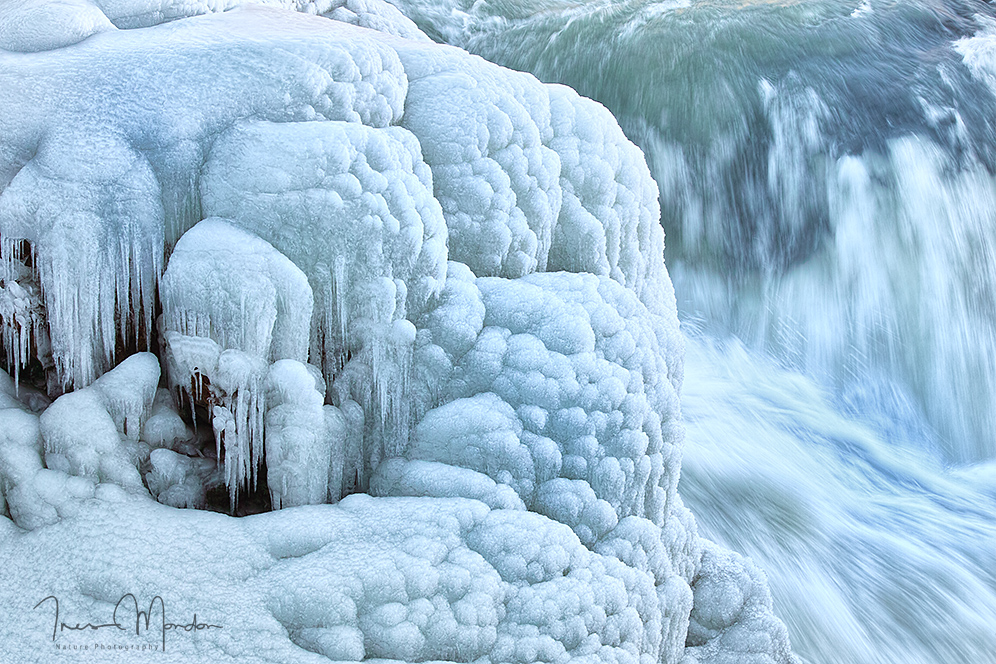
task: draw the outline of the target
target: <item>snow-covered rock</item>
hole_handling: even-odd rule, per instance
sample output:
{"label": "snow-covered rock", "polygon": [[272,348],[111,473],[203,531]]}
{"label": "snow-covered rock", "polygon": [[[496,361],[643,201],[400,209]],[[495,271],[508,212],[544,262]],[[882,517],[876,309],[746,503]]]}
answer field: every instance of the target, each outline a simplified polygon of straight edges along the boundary
{"label": "snow-covered rock", "polygon": [[[39,0],[0,6],[0,313],[9,365],[15,372],[37,360],[66,393],[37,415],[13,384],[0,384],[0,507],[17,525],[0,516],[0,564],[19,582],[0,586],[0,602],[40,589],[95,617],[128,592],[155,596],[216,626],[161,635],[175,661],[302,662],[340,660],[523,662],[584,660],[629,663],[729,661],[739,653],[792,661],[762,579],[751,566],[701,541],[677,491],[683,435],[678,397],[683,379],[683,345],[663,253],[656,189],[640,151],[626,140],[606,109],[574,93],[430,41],[392,7],[378,0],[265,0],[259,7],[232,0]],[[0,637],[26,662],[50,641],[15,638],[38,613],[0,624]],[[274,511],[241,519],[187,508],[214,506],[223,483],[231,505],[267,500]],[[70,644],[75,635],[55,630],[55,643]]]}
{"label": "snow-covered rock", "polygon": [[787,632],[783,623],[773,615],[770,592],[764,574],[751,561],[704,539],[702,563],[693,583],[694,606],[691,614],[685,656],[681,664],[765,664],[792,659]]}
{"label": "snow-covered rock", "polygon": [[113,24],[99,8],[87,0],[61,0],[57,2],[42,0],[6,0],[0,3],[0,49],[16,52],[32,52],[45,51],[75,44],[100,31],[114,29]]}
{"label": "snow-covered rock", "polygon": [[182,455],[167,449],[154,449],[150,455],[151,470],[145,475],[146,483],[152,496],[160,503],[178,508],[204,508],[207,488],[216,465],[213,460]]}

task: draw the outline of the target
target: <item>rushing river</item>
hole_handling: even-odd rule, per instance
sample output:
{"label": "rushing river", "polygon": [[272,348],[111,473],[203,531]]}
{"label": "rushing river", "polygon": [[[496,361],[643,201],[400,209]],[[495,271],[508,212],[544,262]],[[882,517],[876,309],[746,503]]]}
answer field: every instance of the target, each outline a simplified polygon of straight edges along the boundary
{"label": "rushing river", "polygon": [[659,185],[669,264],[689,342],[683,403],[688,427],[682,491],[706,535],[750,555],[768,571],[776,604],[799,653],[814,663],[989,664],[996,660],[996,10],[974,0],[857,1],[853,0],[654,2],[395,0],[429,35],[550,81],[568,84],[612,109],[629,137],[643,148]]}

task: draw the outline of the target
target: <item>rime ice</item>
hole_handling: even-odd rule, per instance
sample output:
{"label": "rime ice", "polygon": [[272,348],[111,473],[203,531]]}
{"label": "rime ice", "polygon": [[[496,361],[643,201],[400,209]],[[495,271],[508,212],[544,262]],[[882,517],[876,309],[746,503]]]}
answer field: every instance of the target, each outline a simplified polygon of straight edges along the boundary
{"label": "rime ice", "polygon": [[[677,492],[683,434],[678,398],[683,376],[683,347],[663,253],[656,189],[642,156],[602,107],[572,92],[432,43],[394,9],[378,1],[241,3],[114,0],[39,2],[0,12],[0,306],[9,366],[16,371],[38,358],[67,392],[49,406],[5,382],[0,398],[0,505],[16,524],[0,534],[0,563],[17,578],[45,558],[77,570],[51,592],[84,593],[99,604],[139,584],[223,616],[236,603],[241,619],[199,636],[197,657],[223,661],[432,660],[514,662],[585,660],[630,663],[720,661],[747,639],[775,662],[794,660],[752,566],[703,545]],[[239,519],[197,510],[224,483],[232,505],[265,483],[274,512]],[[152,344],[159,346],[121,359],[121,349]]]}

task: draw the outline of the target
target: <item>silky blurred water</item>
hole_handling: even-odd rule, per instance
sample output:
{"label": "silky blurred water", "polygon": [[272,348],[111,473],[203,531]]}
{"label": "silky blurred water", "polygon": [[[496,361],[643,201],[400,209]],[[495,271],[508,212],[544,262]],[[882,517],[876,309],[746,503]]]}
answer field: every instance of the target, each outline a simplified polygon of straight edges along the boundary
{"label": "silky blurred water", "polygon": [[692,339],[688,345],[683,411],[688,430],[680,491],[697,518],[702,533],[756,559],[766,569],[779,615],[788,625],[795,650],[813,662],[856,663],[996,662],[996,462],[945,470],[917,438],[927,433],[885,413],[867,422],[807,377],[753,356],[739,343]]}
{"label": "silky blurred water", "polygon": [[659,184],[669,266],[689,340],[683,405],[688,428],[681,490],[705,534],[753,557],[768,571],[778,614],[788,623],[795,650],[815,663],[996,663],[996,93],[996,11],[979,0],[838,0],[712,1],[393,0],[430,35],[550,82],[562,82],[605,104],[644,152]]}

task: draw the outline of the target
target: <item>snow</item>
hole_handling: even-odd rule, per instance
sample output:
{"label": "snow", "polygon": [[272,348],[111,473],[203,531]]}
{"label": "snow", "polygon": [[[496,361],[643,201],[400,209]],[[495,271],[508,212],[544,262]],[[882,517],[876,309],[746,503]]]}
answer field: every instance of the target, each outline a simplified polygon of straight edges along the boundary
{"label": "snow", "polygon": [[339,464],[343,458],[346,434],[344,419],[334,406],[323,406],[323,394],[317,390],[315,379],[303,363],[290,359],[275,362],[270,368],[266,380],[266,459],[268,468],[267,481],[274,509],[281,507],[325,503],[331,491],[335,498],[339,498],[340,487],[333,485],[331,462],[334,458]]}
{"label": "snow", "polygon": [[174,448],[193,438],[193,432],[176,410],[169,390],[160,387],[155,394],[151,411],[142,428],[141,438],[155,448]]}
{"label": "snow", "polygon": [[5,0],[0,6],[0,49],[18,52],[34,52],[54,49],[75,44],[98,32],[115,28],[107,16],[88,0],[62,0],[58,2],[47,2],[43,0]]}
{"label": "snow", "polygon": [[481,501],[493,509],[525,509],[523,502],[511,487],[506,484],[499,484],[486,475],[470,469],[432,461],[411,461],[399,458],[392,458],[380,463],[370,481],[370,494],[376,496],[463,497]]}
{"label": "snow", "polygon": [[[177,242],[160,284],[163,313],[160,325],[165,337],[170,381],[181,401],[197,402],[205,398],[212,408],[214,432],[220,449],[222,439],[228,452],[224,460],[233,504],[240,488],[255,483],[257,470],[263,455],[263,413],[266,409],[264,377],[268,363],[283,360],[302,362],[307,360],[313,305],[312,290],[304,273],[267,242],[221,219],[207,218],[196,225]],[[307,375],[313,392],[315,381]],[[202,394],[206,382],[208,395]]]}
{"label": "snow", "polygon": [[157,358],[151,353],[137,353],[128,357],[113,369],[96,380],[89,389],[95,389],[99,394],[103,404],[113,421],[119,435],[131,441],[138,440],[144,424],[151,413],[160,377],[160,367]]}
{"label": "snow", "polygon": [[[63,598],[63,610],[74,616],[109,612],[126,587],[141,593],[168,585],[173,591],[166,601],[170,617],[187,619],[195,611],[201,620],[224,626],[192,635],[170,632],[166,638],[166,661],[203,661],[203,652],[212,652],[216,661],[279,662],[375,658],[422,662],[454,657],[482,661],[534,661],[543,655],[586,657],[635,663],[661,639],[652,580],[612,559],[589,551],[565,527],[533,513],[489,509],[480,502],[460,499],[348,497],[335,506],[313,506],[236,519],[201,511],[179,511],[144,500],[124,500],[112,495],[89,502],[78,516],[39,530],[5,535],[2,560],[13,573],[32,577],[41,557],[64,573],[52,578],[51,592]],[[43,632],[50,616],[20,612],[1,628],[5,634]],[[99,568],[107,539],[124,542],[112,570]],[[0,597],[10,599],[10,587],[3,586]]]}
{"label": "snow", "polygon": [[150,413],[159,378],[159,363],[151,353],[140,353],[130,357],[86,388],[63,395],[41,414],[39,424],[41,437],[44,443],[45,467],[69,475],[139,489],[143,486],[136,466],[143,451],[136,445],[145,419]]}
{"label": "snow", "polygon": [[213,460],[182,455],[167,449],[154,449],[150,455],[151,470],[146,474],[146,481],[151,495],[163,504],[178,508],[204,508],[207,486],[216,465]]}
{"label": "snow", "polygon": [[[518,277],[546,266],[550,232],[560,207],[559,160],[554,152],[541,143],[540,130],[527,108],[514,94],[513,81],[478,79],[477,71],[438,71],[410,82],[404,126],[418,136],[436,181],[436,194],[446,216],[452,258],[469,266],[476,274]],[[501,78],[514,78],[512,72]]]}
{"label": "snow", "polygon": [[695,603],[691,612],[687,648],[683,664],[727,663],[762,664],[789,659],[791,655],[785,626],[772,615],[771,599],[764,574],[751,561],[704,539],[702,564],[693,585]]}
{"label": "snow", "polygon": [[[411,39],[428,39],[415,25],[396,8],[383,0],[256,0],[252,3],[324,16],[331,19],[348,23]],[[92,0],[113,24],[120,28],[148,27],[169,21],[210,13],[227,11],[248,3],[242,0],[119,0]]]}
{"label": "snow", "polygon": [[[377,0],[272,0],[251,8],[233,0],[40,1],[0,10],[0,192],[0,318],[11,371],[41,363],[54,403],[13,381],[0,382],[0,508],[0,564],[19,582],[0,586],[0,602],[33,594],[40,579],[81,613],[107,611],[125,592],[158,593],[179,610],[225,626],[166,637],[175,661],[565,661],[572,658],[629,663],[719,661],[740,651],[792,662],[762,579],[753,567],[701,540],[677,490],[684,433],[678,399],[683,377],[683,344],[664,260],[657,191],[639,149],[627,141],[606,109],[569,91],[431,42],[395,9]],[[203,511],[224,484],[233,513],[265,485],[273,512],[238,518]],[[24,656],[51,643],[23,639],[42,619],[36,612],[0,625],[0,637]]]}
{"label": "snow", "polygon": [[[205,212],[224,217],[270,242],[306,273],[315,293],[316,311],[312,350],[327,374],[339,368],[348,353],[354,353],[378,335],[378,328],[422,310],[445,280],[446,232],[439,205],[432,196],[432,177],[413,136],[399,127],[379,130],[352,122],[309,122],[301,123],[255,123],[236,126],[214,144],[201,183]],[[367,104],[378,109],[384,103],[384,124],[401,116],[401,95],[388,105],[381,97],[374,98]],[[397,72],[400,77],[399,95],[404,94],[404,72]]]}
{"label": "snow", "polygon": [[188,336],[201,336],[211,338],[224,348],[236,349],[272,362],[281,359],[307,360],[313,301],[312,291],[305,275],[288,259],[266,242],[220,219],[210,218],[200,222],[183,236],[174,248],[160,285],[164,329]]}

